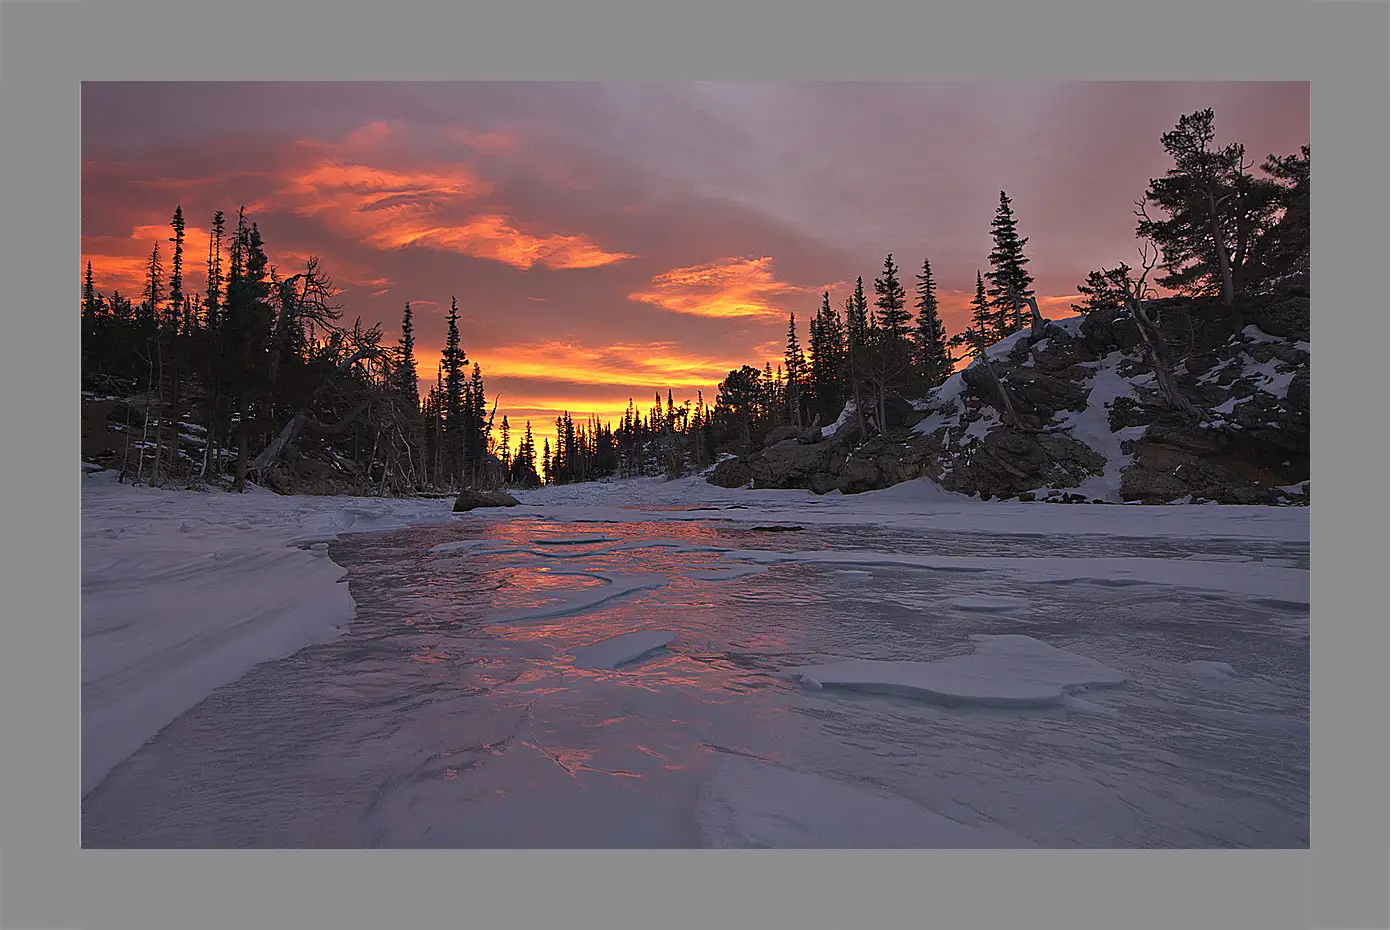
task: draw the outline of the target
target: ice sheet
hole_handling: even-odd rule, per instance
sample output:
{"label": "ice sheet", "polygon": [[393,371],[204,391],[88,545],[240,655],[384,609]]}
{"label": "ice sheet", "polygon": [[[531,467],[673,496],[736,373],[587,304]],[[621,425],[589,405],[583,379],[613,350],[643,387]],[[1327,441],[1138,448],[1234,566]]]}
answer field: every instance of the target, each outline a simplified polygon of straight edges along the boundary
{"label": "ice sheet", "polygon": [[1091,687],[1112,687],[1124,684],[1127,675],[1088,658],[1064,651],[1026,635],[972,636],[976,649],[972,654],[948,657],[934,662],[853,660],[820,665],[795,667],[785,670],[814,686],[828,686],[921,698],[944,704],[1001,707],[1033,707],[1057,704],[1070,692]]}

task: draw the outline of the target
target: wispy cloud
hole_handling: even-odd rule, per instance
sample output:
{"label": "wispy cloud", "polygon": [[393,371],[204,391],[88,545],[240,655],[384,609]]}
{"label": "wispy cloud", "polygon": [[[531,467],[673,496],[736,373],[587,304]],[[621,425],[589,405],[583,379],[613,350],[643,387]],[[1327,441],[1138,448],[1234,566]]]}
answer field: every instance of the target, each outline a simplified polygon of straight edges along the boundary
{"label": "wispy cloud", "polygon": [[801,287],[777,280],[772,271],[772,258],[763,256],[748,258],[727,258],[672,270],[655,276],[646,288],[629,294],[629,299],[654,305],[672,312],[718,318],[781,316],[786,312],[780,303],[783,298],[804,296],[816,292],[817,288]]}

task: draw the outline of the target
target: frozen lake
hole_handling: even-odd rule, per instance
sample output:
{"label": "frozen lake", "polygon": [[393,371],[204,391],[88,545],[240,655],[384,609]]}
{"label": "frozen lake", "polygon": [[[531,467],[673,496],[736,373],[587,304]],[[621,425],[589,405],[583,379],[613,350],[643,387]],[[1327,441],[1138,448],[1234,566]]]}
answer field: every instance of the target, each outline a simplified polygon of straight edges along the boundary
{"label": "frozen lake", "polygon": [[[583,519],[561,507],[341,537],[328,545],[358,607],[343,635],[252,668],[179,715],[96,785],[82,801],[85,847],[613,847],[780,846],[1307,847],[1309,770],[1308,539],[1182,532],[1180,508],[1142,508],[1167,528],[1152,534],[974,532],[965,518],[937,527],[929,521],[793,522],[790,509],[763,523],[729,520],[719,500],[698,511],[671,504]],[[889,693],[803,681],[787,670],[853,660],[929,663],[1022,645],[1025,665],[1042,646],[1118,673],[1118,684],[1062,689],[1058,699],[1002,708],[978,697],[1017,687],[1009,669],[955,658],[971,686],[950,695]],[[1139,507],[1098,507],[1134,524]],[[1052,519],[1074,508],[1040,505],[1029,511]],[[1003,514],[980,503],[962,513]]]}

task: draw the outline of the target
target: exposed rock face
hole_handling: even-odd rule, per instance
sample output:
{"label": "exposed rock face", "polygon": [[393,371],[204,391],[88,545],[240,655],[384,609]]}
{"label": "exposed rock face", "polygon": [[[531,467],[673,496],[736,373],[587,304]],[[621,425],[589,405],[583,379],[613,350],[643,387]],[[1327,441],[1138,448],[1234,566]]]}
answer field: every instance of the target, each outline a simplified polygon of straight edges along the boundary
{"label": "exposed rock face", "polygon": [[764,449],[789,439],[794,439],[800,436],[802,432],[798,427],[789,425],[783,425],[775,428],[768,433],[764,441]]}
{"label": "exposed rock face", "polygon": [[483,507],[508,507],[515,506],[519,503],[517,499],[501,491],[478,491],[466,489],[460,492],[453,507],[453,512],[464,512]]}
{"label": "exposed rock face", "polygon": [[834,438],[820,442],[819,432],[785,427],[771,431],[762,451],[720,463],[708,480],[724,487],[790,488],[857,493],[924,476],[953,491],[990,498],[1171,502],[1185,500],[1225,503],[1307,503],[1309,467],[1308,284],[1297,281],[1241,302],[1243,330],[1211,299],[1169,298],[1153,302],[1174,358],[1178,390],[1201,411],[1201,419],[1188,420],[1165,405],[1134,322],[1118,311],[1094,311],[1084,319],[1050,324],[1036,343],[1024,333],[992,348],[990,364],[1008,396],[1017,421],[1007,424],[995,379],[979,364],[966,368],[929,398],[930,414],[896,403],[888,436],[864,441],[848,423]]}

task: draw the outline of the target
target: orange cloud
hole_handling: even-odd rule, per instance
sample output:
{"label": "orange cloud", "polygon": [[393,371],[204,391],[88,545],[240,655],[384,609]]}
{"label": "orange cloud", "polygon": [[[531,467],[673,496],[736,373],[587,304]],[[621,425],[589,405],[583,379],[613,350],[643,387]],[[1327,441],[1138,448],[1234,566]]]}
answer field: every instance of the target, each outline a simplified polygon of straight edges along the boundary
{"label": "orange cloud", "polygon": [[771,270],[772,258],[764,256],[755,258],[728,258],[668,271],[653,278],[647,290],[630,293],[629,299],[655,305],[672,312],[716,318],[782,316],[787,312],[777,304],[782,298],[812,294],[818,289],[801,287],[776,280]]}
{"label": "orange cloud", "polygon": [[476,213],[458,221],[449,217],[449,210],[490,194],[493,186],[462,164],[431,171],[400,171],[331,159],[318,162],[290,177],[275,199],[260,204],[264,209],[287,204],[301,214],[321,217],[325,222],[381,250],[418,246],[498,261],[526,270],[538,265],[560,269],[599,267],[633,257],[629,254],[606,251],[583,235],[535,234],[519,229],[513,221],[496,211]]}
{"label": "orange cloud", "polygon": [[376,245],[388,247],[401,247],[407,245],[424,245],[443,251],[450,251],[503,262],[525,270],[538,264],[555,269],[574,269],[598,267],[635,257],[629,254],[606,251],[584,236],[554,234],[537,236],[519,230],[504,216],[497,214],[476,215],[461,224],[439,224],[428,222],[426,217],[396,217],[396,222],[368,238]]}

